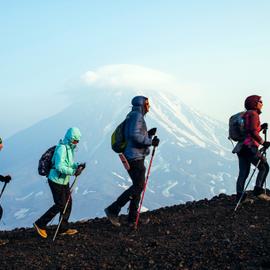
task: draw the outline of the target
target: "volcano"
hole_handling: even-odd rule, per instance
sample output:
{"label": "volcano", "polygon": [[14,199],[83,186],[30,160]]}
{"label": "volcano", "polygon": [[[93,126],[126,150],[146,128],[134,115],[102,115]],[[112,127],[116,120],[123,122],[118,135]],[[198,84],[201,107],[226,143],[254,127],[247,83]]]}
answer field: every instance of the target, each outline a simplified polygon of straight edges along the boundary
{"label": "volcano", "polygon": [[[225,124],[202,114],[184,103],[177,97],[172,94],[156,91],[135,92],[131,90],[121,90],[81,89],[70,105],[60,113],[43,120],[9,138],[6,142],[6,147],[0,158],[1,172],[12,175],[13,179],[6,190],[1,203],[5,210],[3,218],[4,222],[3,229],[30,226],[52,203],[52,197],[46,180],[37,173],[38,160],[47,149],[58,142],[62,138],[69,127],[76,126],[82,131],[82,138],[74,158],[79,162],[86,162],[87,168],[80,177],[73,198],[73,208],[71,220],[75,220],[104,216],[103,209],[110,203],[131,184],[131,180],[122,165],[117,155],[111,150],[110,141],[111,134],[115,128],[125,117],[131,108],[131,99],[136,95],[144,95],[150,98],[150,112],[145,116],[148,128],[157,127],[161,142],[156,152],[144,202],[144,209],[152,210],[162,207],[211,197],[220,193],[232,194],[235,190],[235,177],[237,173],[237,162],[231,152],[231,145],[227,138],[227,128]],[[146,161],[147,167],[149,157]]]}

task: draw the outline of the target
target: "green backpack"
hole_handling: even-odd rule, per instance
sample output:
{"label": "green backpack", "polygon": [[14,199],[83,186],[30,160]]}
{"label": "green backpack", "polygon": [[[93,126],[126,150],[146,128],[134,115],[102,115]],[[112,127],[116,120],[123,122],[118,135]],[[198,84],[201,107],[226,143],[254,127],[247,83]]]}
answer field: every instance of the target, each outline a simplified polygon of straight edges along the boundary
{"label": "green backpack", "polygon": [[123,153],[127,145],[127,143],[125,139],[125,134],[124,134],[126,122],[126,118],[123,122],[118,125],[112,134],[111,139],[111,146],[113,151],[117,153]]}

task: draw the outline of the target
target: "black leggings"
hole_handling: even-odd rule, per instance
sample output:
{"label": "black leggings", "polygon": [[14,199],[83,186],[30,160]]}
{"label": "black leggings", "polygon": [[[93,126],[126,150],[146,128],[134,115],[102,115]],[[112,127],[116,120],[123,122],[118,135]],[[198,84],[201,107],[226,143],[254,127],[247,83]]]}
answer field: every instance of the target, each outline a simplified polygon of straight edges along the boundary
{"label": "black leggings", "polygon": [[252,163],[255,167],[257,165],[259,160],[261,160],[258,167],[258,173],[254,190],[254,194],[257,195],[261,194],[263,191],[263,186],[266,180],[269,170],[269,166],[265,158],[263,158],[257,147],[250,148],[245,146],[243,146],[242,150],[236,155],[238,155],[239,163],[239,174],[236,185],[237,193],[242,193],[244,189],[245,182],[248,177],[250,171],[251,165]]}
{"label": "black leggings", "polygon": [[[59,213],[63,214],[62,213],[65,207],[67,201],[70,194],[69,184],[65,185],[58,184],[50,180],[48,180],[49,185],[53,196],[54,204],[47,212],[36,221],[36,224],[41,228],[45,228],[48,223]],[[68,227],[68,220],[71,212],[72,206],[72,200],[70,196],[69,204],[63,217],[63,222],[62,220],[60,231],[64,231],[69,228]]]}

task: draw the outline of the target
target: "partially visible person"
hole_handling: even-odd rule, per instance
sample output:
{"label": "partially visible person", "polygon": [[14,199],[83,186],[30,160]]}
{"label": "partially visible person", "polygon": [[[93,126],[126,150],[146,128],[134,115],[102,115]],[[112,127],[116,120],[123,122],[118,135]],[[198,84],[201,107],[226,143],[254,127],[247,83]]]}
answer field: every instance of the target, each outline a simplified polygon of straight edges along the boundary
{"label": "partially visible person", "polygon": [[81,138],[81,133],[79,129],[75,127],[68,129],[63,140],[60,141],[55,150],[52,160],[53,165],[48,176],[48,182],[53,196],[54,204],[47,212],[34,222],[34,227],[39,235],[43,238],[47,238],[46,225],[60,212],[60,219],[63,213],[64,209],[69,197],[70,199],[68,206],[63,216],[63,219],[59,231],[60,234],[72,235],[77,233],[78,231],[74,229],[69,228],[68,218],[69,219],[72,207],[72,202],[69,184],[70,176],[79,176],[85,167],[85,164],[79,164],[74,162],[74,151]]}
{"label": "partially visible person", "polygon": [[260,145],[264,147],[264,149],[268,149],[270,145],[270,141],[266,141],[259,135],[260,131],[265,130],[269,127],[267,123],[261,125],[260,120],[260,115],[262,111],[263,103],[261,96],[253,95],[246,98],[245,103],[245,107],[246,111],[243,116],[244,120],[245,137],[244,141],[237,144],[235,152],[237,153],[239,161],[239,175],[237,181],[236,187],[237,193],[237,201],[239,201],[242,195],[241,202],[247,201],[247,195],[243,194],[244,190],[245,183],[250,171],[251,165],[252,163],[255,167],[257,165],[259,160],[258,173],[255,186],[253,192],[254,195],[259,199],[267,201],[270,201],[270,197],[266,194],[264,194],[263,186],[266,180],[267,176],[269,172],[269,167],[268,163],[266,159],[259,150]]}
{"label": "partially visible person", "polygon": [[[11,180],[11,176],[9,175],[5,175],[7,176],[0,175],[0,181],[5,183],[9,183]],[[8,243],[8,240],[0,240],[0,245],[4,245]],[[3,142],[1,138],[0,139],[0,151],[2,150],[3,146]],[[0,204],[0,221],[2,217],[3,210]]]}

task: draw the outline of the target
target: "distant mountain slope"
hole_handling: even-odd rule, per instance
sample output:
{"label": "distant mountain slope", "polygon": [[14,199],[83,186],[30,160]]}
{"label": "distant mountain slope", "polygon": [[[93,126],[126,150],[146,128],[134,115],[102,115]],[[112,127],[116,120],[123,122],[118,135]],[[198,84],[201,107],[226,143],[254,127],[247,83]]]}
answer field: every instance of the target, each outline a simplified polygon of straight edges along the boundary
{"label": "distant mountain slope", "polygon": [[[131,107],[130,102],[133,96],[139,94],[129,90],[123,91],[107,91],[94,89],[90,92],[88,88],[87,92],[81,91],[81,98],[74,98],[73,104],[58,114],[40,122],[10,138],[6,143],[6,150],[0,155],[1,173],[7,172],[13,176],[13,181],[8,187],[3,198],[5,228],[13,228],[17,226],[28,226],[50,206],[52,201],[50,192],[47,183],[37,173],[37,163],[42,153],[51,146],[56,144],[70,126],[78,126],[83,134],[75,160],[87,162],[87,167],[84,173],[80,177],[74,197],[74,209],[72,213],[72,220],[97,216],[103,216],[103,208],[130,185],[130,180],[118,157],[110,148],[110,137],[113,130],[125,117]],[[227,138],[227,127],[222,123],[199,113],[173,95],[155,91],[148,91],[144,94],[150,98],[150,112],[145,116],[148,128],[157,127],[161,143],[156,153],[144,205],[148,210],[174,204],[212,196],[221,192],[231,194],[235,188],[235,177],[237,173],[237,163],[231,152],[231,146]]]}
{"label": "distant mountain slope", "polygon": [[[73,223],[72,227],[79,229],[79,234],[72,236],[60,236],[52,243],[52,237],[55,230],[55,226],[49,228],[49,238],[45,240],[39,238],[33,229],[19,229],[12,231],[0,232],[0,239],[8,238],[10,242],[6,245],[0,247],[1,260],[0,269],[148,269],[210,270],[241,269],[270,269],[270,233],[269,228],[270,222],[269,203],[256,200],[254,204],[242,205],[234,214],[235,196],[227,196],[223,194],[210,200],[206,200],[163,208],[142,214],[141,219],[150,218],[150,223],[146,225],[140,225],[137,232],[127,226],[113,227],[105,218]],[[122,223],[126,220],[126,216],[121,216]]]}

